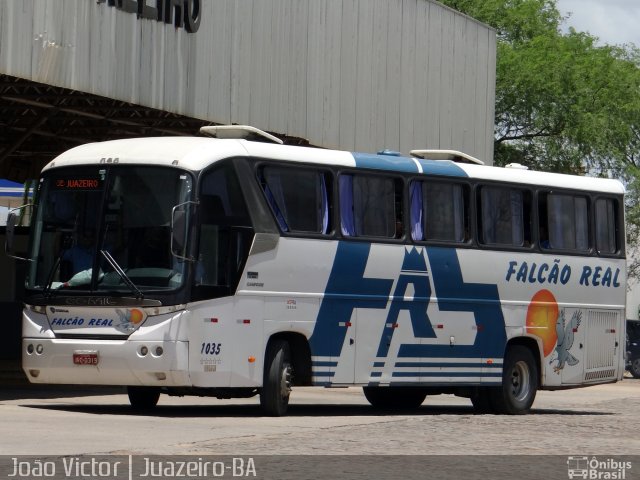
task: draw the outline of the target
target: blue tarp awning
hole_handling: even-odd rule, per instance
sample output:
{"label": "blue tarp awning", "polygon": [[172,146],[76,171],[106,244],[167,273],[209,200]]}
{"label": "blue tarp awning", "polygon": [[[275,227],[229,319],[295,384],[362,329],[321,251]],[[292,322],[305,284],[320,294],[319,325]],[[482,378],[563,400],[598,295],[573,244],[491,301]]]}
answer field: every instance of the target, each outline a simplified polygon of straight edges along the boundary
{"label": "blue tarp awning", "polygon": [[23,184],[4,179],[0,179],[0,197],[23,197],[24,193],[24,186]]}

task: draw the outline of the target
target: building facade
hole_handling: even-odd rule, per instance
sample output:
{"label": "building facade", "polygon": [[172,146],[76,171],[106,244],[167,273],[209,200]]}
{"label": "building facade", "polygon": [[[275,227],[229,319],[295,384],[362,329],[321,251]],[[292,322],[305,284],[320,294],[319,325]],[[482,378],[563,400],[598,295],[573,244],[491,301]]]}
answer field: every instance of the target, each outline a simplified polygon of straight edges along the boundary
{"label": "building facade", "polygon": [[[5,0],[0,3],[0,76],[57,87],[217,124],[249,124],[281,136],[299,138],[314,146],[371,152],[387,148],[405,153],[416,148],[457,149],[491,163],[493,154],[496,36],[491,28],[431,0]],[[4,91],[0,81],[0,107],[16,99],[25,109],[31,105]],[[89,141],[113,137],[91,134],[75,136]],[[28,133],[30,125],[21,125],[14,136]],[[1,114],[0,125],[12,123],[6,114]],[[93,112],[83,107],[84,119]],[[13,145],[9,139],[4,146],[5,152]],[[43,101],[31,101],[35,109]],[[149,128],[141,134],[155,134]]]}

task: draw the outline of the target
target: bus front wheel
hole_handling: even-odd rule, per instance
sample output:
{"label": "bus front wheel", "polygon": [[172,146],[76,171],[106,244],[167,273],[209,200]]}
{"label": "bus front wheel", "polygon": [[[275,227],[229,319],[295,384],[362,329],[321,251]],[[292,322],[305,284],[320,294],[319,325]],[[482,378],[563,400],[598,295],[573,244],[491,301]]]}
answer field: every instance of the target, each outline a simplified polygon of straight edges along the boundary
{"label": "bus front wheel", "polygon": [[269,343],[265,358],[263,385],[260,394],[260,401],[262,409],[267,415],[274,416],[281,416],[285,414],[287,410],[291,391],[292,379],[292,369],[289,344],[283,340],[276,340]]}
{"label": "bus front wheel", "polygon": [[387,410],[401,410],[416,409],[422,405],[426,397],[425,391],[419,388],[405,387],[379,387],[367,386],[363,388],[363,393],[370,404],[375,408]]}
{"label": "bus front wheel", "polygon": [[492,394],[491,403],[496,413],[509,414],[523,414],[528,413],[533,403],[538,389],[538,369],[531,350],[521,345],[513,345],[507,351],[503,368],[502,386],[491,390]]}
{"label": "bus front wheel", "polygon": [[129,386],[127,389],[129,400],[132,407],[137,410],[146,410],[155,407],[159,399],[160,393],[160,389],[152,387],[139,387]]}

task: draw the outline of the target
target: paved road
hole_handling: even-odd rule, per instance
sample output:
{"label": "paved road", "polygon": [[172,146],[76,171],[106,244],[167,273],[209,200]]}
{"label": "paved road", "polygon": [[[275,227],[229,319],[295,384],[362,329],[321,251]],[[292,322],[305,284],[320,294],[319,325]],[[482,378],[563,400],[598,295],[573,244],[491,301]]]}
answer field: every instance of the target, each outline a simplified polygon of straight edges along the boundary
{"label": "paved road", "polygon": [[136,414],[129,409],[126,394],[110,391],[62,391],[48,392],[0,389],[0,453],[15,455],[87,455],[112,454],[255,455],[276,454],[287,455],[398,454],[445,455],[449,454],[640,455],[640,380],[626,379],[622,383],[558,392],[539,392],[532,415],[522,416],[474,415],[469,400],[448,396],[430,396],[417,412],[406,415],[377,415],[368,405],[359,388],[337,389],[300,388],[294,390],[289,416],[281,418],[261,417],[257,399],[226,401],[195,397],[178,398],[162,396],[158,407],[150,414]]}

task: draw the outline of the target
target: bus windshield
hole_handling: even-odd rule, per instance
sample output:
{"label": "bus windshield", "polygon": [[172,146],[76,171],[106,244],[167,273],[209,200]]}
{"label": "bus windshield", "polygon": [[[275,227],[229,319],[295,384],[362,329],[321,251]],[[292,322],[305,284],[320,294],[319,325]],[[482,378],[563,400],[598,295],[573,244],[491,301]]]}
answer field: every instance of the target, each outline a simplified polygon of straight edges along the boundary
{"label": "bus windshield", "polygon": [[173,208],[191,200],[193,180],[189,174],[178,169],[138,166],[102,165],[52,171],[43,176],[38,189],[37,212],[32,225],[31,262],[27,276],[26,288],[49,294],[59,294],[66,290],[108,293],[133,293],[138,297],[145,291],[178,289],[183,283],[185,276],[185,262],[171,252],[171,229]]}

